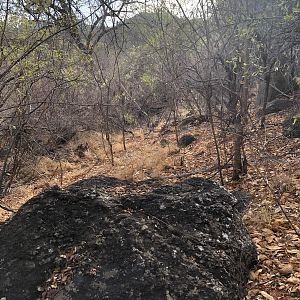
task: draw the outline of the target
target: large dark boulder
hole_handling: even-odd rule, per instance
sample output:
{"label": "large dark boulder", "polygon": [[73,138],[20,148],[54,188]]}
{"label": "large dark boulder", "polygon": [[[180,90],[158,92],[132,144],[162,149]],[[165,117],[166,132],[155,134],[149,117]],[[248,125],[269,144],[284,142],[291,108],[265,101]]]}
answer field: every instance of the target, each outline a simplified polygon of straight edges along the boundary
{"label": "large dark boulder", "polygon": [[267,115],[272,113],[276,113],[290,108],[296,104],[296,102],[295,101],[283,98],[279,99],[276,99],[268,103],[267,104],[265,114]]}
{"label": "large dark boulder", "polygon": [[288,118],[282,123],[283,129],[283,135],[289,138],[300,138],[300,114]]}
{"label": "large dark boulder", "polygon": [[178,142],[178,146],[182,148],[184,148],[191,144],[195,141],[196,141],[196,137],[192,135],[186,134],[188,135],[184,135],[179,138]]}
{"label": "large dark boulder", "polygon": [[5,296],[7,300],[62,299],[86,300],[91,299],[138,299],[149,300],[158,299],[237,300],[243,298],[249,271],[256,261],[256,251],[247,232],[242,223],[237,209],[238,203],[237,199],[213,182],[198,178],[190,179],[170,185],[164,185],[157,181],[151,181],[135,184],[111,178],[97,177],[77,183],[64,190],[53,188],[32,199],[7,223],[0,227],[0,298]]}
{"label": "large dark boulder", "polygon": [[[283,94],[287,94],[291,92],[293,88],[293,84],[291,76],[280,70],[276,71],[271,74],[271,81],[269,86],[268,97],[268,101],[271,101],[277,98],[282,96]],[[262,106],[263,104],[264,97],[265,91],[265,81],[262,81],[259,85],[258,89],[257,98],[257,102],[258,106]]]}

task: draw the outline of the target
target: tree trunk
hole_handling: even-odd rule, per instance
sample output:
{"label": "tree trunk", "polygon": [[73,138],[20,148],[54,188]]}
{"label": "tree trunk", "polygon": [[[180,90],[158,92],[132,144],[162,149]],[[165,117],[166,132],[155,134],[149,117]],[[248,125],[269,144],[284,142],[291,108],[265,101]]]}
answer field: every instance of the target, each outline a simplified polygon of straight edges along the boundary
{"label": "tree trunk", "polygon": [[208,94],[206,100],[207,107],[208,109],[209,119],[212,131],[215,147],[217,155],[217,160],[218,168],[220,179],[221,184],[224,185],[224,181],[222,172],[221,159],[219,147],[217,139],[217,137],[214,124],[212,113],[211,102],[211,98],[212,94],[211,87],[208,87],[209,90],[207,94]]}
{"label": "tree trunk", "polygon": [[[227,67],[227,74],[229,81],[229,99],[228,108],[230,115],[233,120],[234,127],[233,146],[233,169],[232,180],[239,180],[242,173],[242,155],[241,151],[243,144],[243,128],[241,114],[244,109],[243,105],[246,99],[241,99],[240,100],[240,109],[241,113],[238,113],[239,92],[238,89],[238,80],[237,76],[233,70],[233,66],[229,66],[231,67]],[[243,94],[242,97],[243,98]]]}
{"label": "tree trunk", "polygon": [[264,88],[265,87],[264,93],[263,104],[261,112],[260,121],[260,126],[262,130],[265,126],[265,116],[266,108],[269,96],[269,92],[271,77],[270,70],[268,70],[264,77],[265,84]]}
{"label": "tree trunk", "polygon": [[174,107],[173,114],[174,126],[175,136],[177,144],[178,145],[179,145],[179,141],[178,126],[178,122],[177,118],[176,107]]}
{"label": "tree trunk", "polygon": [[234,122],[235,134],[234,134],[233,155],[233,172],[232,179],[235,180],[239,180],[240,176],[243,172],[243,168],[241,151],[243,144],[243,127],[241,117],[240,115],[237,115]]}
{"label": "tree trunk", "polygon": [[[240,114],[235,116],[234,126],[235,130],[233,150],[233,171],[232,180],[239,180],[241,175],[247,173],[247,160],[245,152],[243,147],[244,139],[244,125],[247,121],[248,107],[249,89],[250,81],[249,77],[245,71],[243,77],[244,81],[241,92],[240,103]],[[250,45],[248,40],[245,54],[244,61],[247,66],[249,65],[249,49]]]}

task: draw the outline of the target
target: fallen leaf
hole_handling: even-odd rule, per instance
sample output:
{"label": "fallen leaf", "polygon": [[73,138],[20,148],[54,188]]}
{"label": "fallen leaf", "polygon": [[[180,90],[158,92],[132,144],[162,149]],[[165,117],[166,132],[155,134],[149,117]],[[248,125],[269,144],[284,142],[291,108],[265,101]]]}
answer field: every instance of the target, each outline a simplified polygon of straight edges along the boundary
{"label": "fallen leaf", "polygon": [[283,265],[279,265],[279,273],[283,275],[287,275],[293,273],[294,269],[293,271],[293,265],[289,264],[281,264]]}
{"label": "fallen leaf", "polygon": [[294,275],[295,277],[300,278],[300,272],[296,272]]}
{"label": "fallen leaf", "polygon": [[287,281],[289,283],[295,284],[299,284],[300,283],[300,279],[292,276],[293,277],[288,278]]}
{"label": "fallen leaf", "polygon": [[260,291],[260,294],[264,297],[266,298],[264,299],[271,300],[275,300],[272,296],[267,293],[263,291]]}
{"label": "fallen leaf", "polygon": [[266,248],[273,251],[282,250],[282,247],[278,246],[277,246],[273,245],[275,246],[266,246]]}
{"label": "fallen leaf", "polygon": [[271,235],[269,236],[267,236],[266,239],[268,243],[272,243],[275,238],[275,236]]}
{"label": "fallen leaf", "polygon": [[263,270],[261,269],[256,270],[258,271],[251,271],[250,274],[250,279],[254,281],[258,279],[260,272],[261,274]]}
{"label": "fallen leaf", "polygon": [[287,250],[287,253],[292,254],[300,254],[300,250],[292,249],[294,250]]}
{"label": "fallen leaf", "polygon": [[264,262],[264,266],[265,265],[269,267],[272,266],[274,262],[271,260],[265,260]]}
{"label": "fallen leaf", "polygon": [[268,257],[266,255],[262,254],[261,253],[258,257],[258,258],[260,261],[264,261],[268,259]]}

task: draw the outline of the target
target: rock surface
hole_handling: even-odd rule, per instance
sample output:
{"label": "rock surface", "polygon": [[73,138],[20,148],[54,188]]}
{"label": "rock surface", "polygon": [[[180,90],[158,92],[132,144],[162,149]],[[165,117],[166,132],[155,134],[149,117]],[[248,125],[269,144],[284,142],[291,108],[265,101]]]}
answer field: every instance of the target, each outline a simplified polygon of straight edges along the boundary
{"label": "rock surface", "polygon": [[136,299],[151,300],[155,299],[168,300],[174,299],[231,300],[240,299],[244,296],[249,270],[256,262],[256,251],[247,232],[243,226],[237,209],[238,203],[237,199],[213,182],[199,178],[190,179],[170,185],[164,185],[157,181],[148,181],[136,184],[105,177],[95,177],[77,183],[64,190],[52,188],[32,199],[7,223],[0,227],[0,298],[5,296],[7,300],[60,299],[106,299],[117,300]]}
{"label": "rock surface", "polygon": [[288,109],[296,104],[295,103],[295,102],[291,100],[282,98],[284,99],[276,99],[268,103],[267,103],[265,115],[269,114],[274,113]]}
{"label": "rock surface", "polygon": [[186,147],[195,141],[196,141],[196,138],[192,135],[184,135],[180,137],[178,141],[178,146],[182,148]]}
{"label": "rock surface", "polygon": [[289,138],[300,138],[300,114],[298,115],[296,115],[285,120],[282,125],[283,127],[283,135]]}
{"label": "rock surface", "polygon": [[[271,80],[268,93],[268,101],[271,101],[279,97],[283,94],[287,94],[291,92],[293,85],[292,79],[283,72],[279,70],[280,71],[276,71],[271,74]],[[265,83],[264,81],[259,84],[257,98],[257,104],[262,107],[263,103],[264,96],[265,90]]]}
{"label": "rock surface", "polygon": [[191,115],[189,115],[182,120],[179,125],[180,128],[184,128],[189,125],[195,126],[205,122],[208,122],[208,117],[203,115],[199,116]]}

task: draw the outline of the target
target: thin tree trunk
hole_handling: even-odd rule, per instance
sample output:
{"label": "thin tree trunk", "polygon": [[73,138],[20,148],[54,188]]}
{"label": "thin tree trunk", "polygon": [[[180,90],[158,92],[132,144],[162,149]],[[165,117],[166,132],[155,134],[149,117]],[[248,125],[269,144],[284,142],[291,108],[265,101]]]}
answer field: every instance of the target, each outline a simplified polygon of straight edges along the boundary
{"label": "thin tree trunk", "polygon": [[207,106],[209,114],[209,119],[212,131],[215,147],[217,154],[217,162],[220,179],[221,184],[224,185],[224,181],[222,171],[221,161],[220,152],[216,135],[216,133],[213,119],[211,105],[210,101],[211,97],[208,97],[206,103],[207,101]]}
{"label": "thin tree trunk", "polygon": [[122,107],[121,105],[122,113],[122,137],[123,147],[124,151],[128,150],[126,148],[126,133],[125,135],[126,128],[125,130],[126,126],[126,122],[125,115],[124,111],[125,111],[124,105],[124,101],[122,101]]}
{"label": "thin tree trunk", "polygon": [[174,126],[175,134],[177,145],[179,145],[179,140],[178,129],[177,127],[178,123],[176,111],[176,110],[175,106],[173,112]]}
{"label": "thin tree trunk", "polygon": [[125,129],[123,125],[122,132],[122,139],[123,147],[124,151],[128,150],[126,148],[126,142]]}
{"label": "thin tree trunk", "polygon": [[271,77],[270,71],[267,71],[267,72],[264,77],[265,85],[264,94],[262,110],[261,109],[260,126],[262,130],[265,126],[265,118],[266,108],[268,101],[269,96],[269,92]]}
{"label": "thin tree trunk", "polygon": [[[234,136],[233,153],[233,169],[232,180],[239,180],[241,175],[247,173],[247,160],[243,145],[244,141],[244,125],[247,121],[249,91],[250,81],[246,71],[244,73],[244,83],[242,87],[241,95],[240,100],[240,114],[235,115],[234,124],[235,132]],[[246,46],[245,57],[244,56],[245,65],[248,66],[249,64],[249,48],[250,46],[248,41]],[[237,110],[237,107],[234,109]]]}
{"label": "thin tree trunk", "polygon": [[[238,93],[238,80],[237,76],[233,70],[233,66],[231,65],[226,69],[229,82],[229,102],[228,107],[231,117],[233,120],[234,127],[233,144],[233,169],[232,180],[239,180],[242,172],[242,157],[241,150],[243,143],[243,127],[240,113],[238,113],[238,104],[239,100]],[[240,111],[243,111],[242,104],[243,100],[240,99]]]}
{"label": "thin tree trunk", "polygon": [[234,122],[235,134],[234,132],[233,152],[233,172],[232,179],[235,180],[239,180],[242,173],[242,168],[243,170],[242,163],[242,157],[241,152],[243,141],[243,128],[242,124],[241,117],[240,115],[237,115]]}

